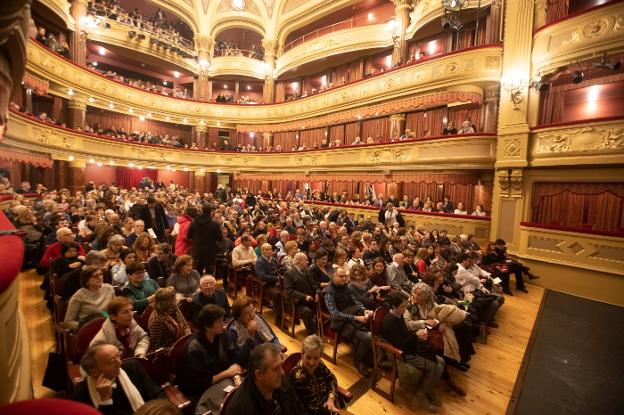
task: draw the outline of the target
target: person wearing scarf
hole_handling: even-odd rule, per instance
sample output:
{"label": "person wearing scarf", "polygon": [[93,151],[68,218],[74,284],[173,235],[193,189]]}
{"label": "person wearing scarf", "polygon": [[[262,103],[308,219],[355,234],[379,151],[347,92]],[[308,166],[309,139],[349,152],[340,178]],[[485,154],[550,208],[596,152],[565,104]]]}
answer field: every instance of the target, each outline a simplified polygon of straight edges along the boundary
{"label": "person wearing scarf", "polygon": [[148,334],[134,321],[133,314],[133,302],[129,299],[125,297],[115,297],[109,304],[107,309],[109,316],[104,322],[100,330],[93,339],[90,345],[93,346],[100,344],[114,344],[123,354],[123,358],[135,357],[145,357],[149,349],[150,342]]}
{"label": "person wearing scarf", "polygon": [[177,339],[191,333],[190,329],[176,302],[176,293],[173,287],[159,288],[154,295],[154,311],[150,316],[148,326],[150,337],[150,341],[152,350],[156,350],[162,347],[170,347]]}
{"label": "person wearing scarf", "polygon": [[90,347],[81,359],[81,367],[85,374],[86,380],[77,385],[73,394],[73,400],[85,403],[94,407],[104,415],[130,415],[143,406],[146,401],[160,397],[163,393],[162,389],[154,384],[139,362],[135,360],[126,361],[122,363],[122,354],[116,346],[104,343]]}
{"label": "person wearing scarf", "polygon": [[230,327],[228,331],[228,335],[240,355],[240,360],[243,364],[247,363],[251,350],[259,344],[270,342],[283,349],[279,342],[278,338],[262,315],[256,312],[254,308],[252,299],[248,297],[240,297],[233,302],[232,307],[232,315],[235,320]]}

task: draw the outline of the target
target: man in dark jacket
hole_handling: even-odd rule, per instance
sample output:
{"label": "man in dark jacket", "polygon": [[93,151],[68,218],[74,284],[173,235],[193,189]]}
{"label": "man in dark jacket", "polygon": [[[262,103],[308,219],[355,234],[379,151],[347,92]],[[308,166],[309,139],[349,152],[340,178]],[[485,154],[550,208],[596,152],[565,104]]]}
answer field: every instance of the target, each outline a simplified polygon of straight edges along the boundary
{"label": "man in dark jacket", "polygon": [[101,344],[92,347],[86,352],[81,361],[81,365],[87,374],[87,379],[76,386],[73,396],[74,400],[93,406],[105,415],[131,415],[145,402],[158,397],[162,394],[163,390],[154,383],[138,361],[133,360],[122,363],[120,350],[115,346],[110,344]]}
{"label": "man in dark jacket", "polygon": [[193,298],[191,303],[192,313],[192,319],[195,324],[199,325],[198,317],[201,310],[206,304],[215,304],[221,307],[225,313],[224,320],[227,324],[232,319],[231,308],[228,301],[226,293],[221,289],[217,288],[215,278],[210,275],[204,275],[200,280],[199,284],[200,290]]}
{"label": "man in dark jacket", "polygon": [[266,243],[261,246],[261,255],[257,257],[255,268],[256,273],[263,283],[264,283],[263,290],[266,295],[272,299],[273,307],[275,314],[275,324],[279,326],[281,323],[281,294],[277,287],[278,277],[278,271],[279,265],[277,260],[273,254],[273,250],[271,244]]}
{"label": "man in dark jacket", "polygon": [[405,227],[405,221],[401,214],[392,203],[387,203],[386,209],[381,209],[378,215],[378,221],[382,224],[391,224],[396,221],[398,222],[400,227]]}
{"label": "man in dark jacket", "polygon": [[294,266],[285,274],[284,283],[284,294],[287,299],[296,302],[296,309],[297,313],[303,320],[308,334],[313,334],[317,331],[315,317],[315,300],[316,290],[321,287],[310,274],[307,268],[308,262],[308,257],[304,252],[298,252],[294,258]]}
{"label": "man in dark jacket", "polygon": [[214,275],[214,271],[216,254],[216,242],[221,241],[223,237],[220,226],[217,222],[213,221],[211,215],[213,210],[207,205],[203,205],[202,210],[202,214],[193,221],[189,227],[187,236],[192,242],[192,256],[196,270],[202,275],[206,273]]}
{"label": "man in dark jacket", "polygon": [[155,198],[150,195],[147,199],[147,204],[141,207],[140,214],[140,219],[144,221],[146,230],[152,228],[157,236],[158,242],[165,242],[165,231],[169,229],[168,219],[163,205],[157,202]]}
{"label": "man in dark jacket", "polygon": [[234,392],[222,409],[222,415],[263,415],[270,414],[293,415],[308,415],[290,384],[281,367],[280,350],[272,343],[264,343],[255,347],[250,356],[248,368],[248,375],[238,388]]}

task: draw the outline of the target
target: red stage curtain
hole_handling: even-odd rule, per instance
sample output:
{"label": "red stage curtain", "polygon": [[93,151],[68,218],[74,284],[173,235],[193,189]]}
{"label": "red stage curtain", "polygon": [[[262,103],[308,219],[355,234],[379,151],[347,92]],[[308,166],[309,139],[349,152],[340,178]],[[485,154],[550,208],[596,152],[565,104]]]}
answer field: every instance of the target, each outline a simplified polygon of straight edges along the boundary
{"label": "red stage curtain", "polygon": [[366,142],[367,138],[371,136],[374,140],[378,136],[380,136],[387,140],[389,132],[389,117],[381,117],[379,118],[369,119],[362,121],[361,133],[361,137],[362,141]]}
{"label": "red stage curtain", "polygon": [[299,145],[304,146],[308,149],[312,149],[316,146],[320,147],[322,139],[326,138],[325,133],[326,129],[323,127],[319,128],[300,131],[299,136]]}
{"label": "red stage curtain", "polygon": [[357,122],[350,122],[352,123],[347,123],[345,126],[345,136],[343,141],[341,142],[345,143],[349,143],[349,144],[354,141],[355,137],[360,136],[360,132],[359,123]]}
{"label": "red stage curtain", "polygon": [[281,145],[283,151],[290,151],[296,143],[296,131],[288,131],[286,132],[275,132],[273,136],[273,146]]}
{"label": "red stage curtain", "polygon": [[117,186],[125,188],[137,187],[139,184],[142,178],[148,177],[149,178],[156,182],[158,178],[158,171],[154,169],[138,169],[122,167],[116,167],[116,182]]}
{"label": "red stage curtain", "polygon": [[138,117],[128,115],[99,109],[89,108],[86,114],[86,124],[93,128],[99,124],[103,129],[112,128],[123,128],[128,132],[141,131],[150,132],[154,134],[161,135],[178,136],[185,142],[192,140],[192,126],[179,125],[145,119],[144,121],[140,121]]}
{"label": "red stage curtain", "polygon": [[624,183],[576,183],[536,183],[533,188],[532,209],[532,222],[543,224],[556,224],[562,226],[574,227],[591,226],[593,230],[620,231],[624,230]]}

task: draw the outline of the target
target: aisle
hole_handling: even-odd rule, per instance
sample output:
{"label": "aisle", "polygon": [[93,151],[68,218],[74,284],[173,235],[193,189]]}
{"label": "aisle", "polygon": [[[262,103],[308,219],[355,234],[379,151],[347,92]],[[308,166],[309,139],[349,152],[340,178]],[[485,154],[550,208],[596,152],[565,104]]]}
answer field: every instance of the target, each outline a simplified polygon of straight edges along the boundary
{"label": "aisle", "polygon": [[[545,290],[539,287],[528,285],[529,293],[506,298],[506,303],[501,309],[497,318],[501,328],[493,329],[486,345],[476,344],[477,353],[471,361],[471,368],[467,374],[450,368],[451,375],[458,385],[464,388],[468,394],[464,398],[453,396],[446,386],[441,384],[436,392],[444,404],[438,414],[470,415],[503,414],[507,407],[539,308]],[[33,271],[21,273],[20,302],[26,318],[30,333],[35,397],[45,397],[58,396],[54,392],[41,386],[48,354],[54,348],[54,332],[51,317],[42,298],[43,292],[38,288],[42,278]],[[357,415],[373,415],[382,414],[397,415],[426,414],[423,410],[414,409],[411,403],[411,396],[397,385],[396,404],[394,405],[369,389],[348,408],[351,413]],[[338,350],[338,366],[325,362],[333,371],[342,387],[350,388],[361,378],[353,366],[350,347],[341,345]],[[297,331],[295,340],[273,326],[280,339],[288,348],[289,353],[300,351],[300,347],[305,331],[301,324]],[[269,322],[273,321],[273,310],[265,309],[264,314]]]}

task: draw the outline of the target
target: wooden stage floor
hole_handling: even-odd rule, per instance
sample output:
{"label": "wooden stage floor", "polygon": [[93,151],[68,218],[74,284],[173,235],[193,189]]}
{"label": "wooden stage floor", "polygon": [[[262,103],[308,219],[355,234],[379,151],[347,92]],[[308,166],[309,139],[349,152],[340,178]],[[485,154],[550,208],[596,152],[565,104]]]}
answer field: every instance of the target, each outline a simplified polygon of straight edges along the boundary
{"label": "wooden stage floor", "polygon": [[[506,410],[544,293],[542,288],[528,284],[529,294],[519,293],[512,297],[506,296],[506,302],[497,315],[500,327],[492,330],[486,345],[474,344],[477,351],[471,361],[471,369],[466,373],[450,368],[451,377],[468,392],[466,397],[454,396],[442,381],[436,391],[442,402],[439,414],[469,415],[504,414]],[[33,378],[35,398],[62,396],[41,386],[48,355],[54,349],[54,334],[51,316],[42,298],[42,292],[39,288],[42,279],[33,270],[20,274],[20,303],[26,319],[30,337]],[[384,414],[393,415],[426,414],[424,410],[413,406],[410,395],[400,388],[397,381],[396,405],[389,402],[370,389],[348,407],[348,412],[357,415],[371,415]],[[350,347],[341,345],[338,352],[338,366],[325,362],[333,371],[342,387],[349,388],[361,378],[353,366]],[[294,339],[274,328],[280,339],[290,352],[300,351],[300,345],[306,331],[300,324]],[[268,321],[273,322],[272,310],[265,309],[264,314]]]}

